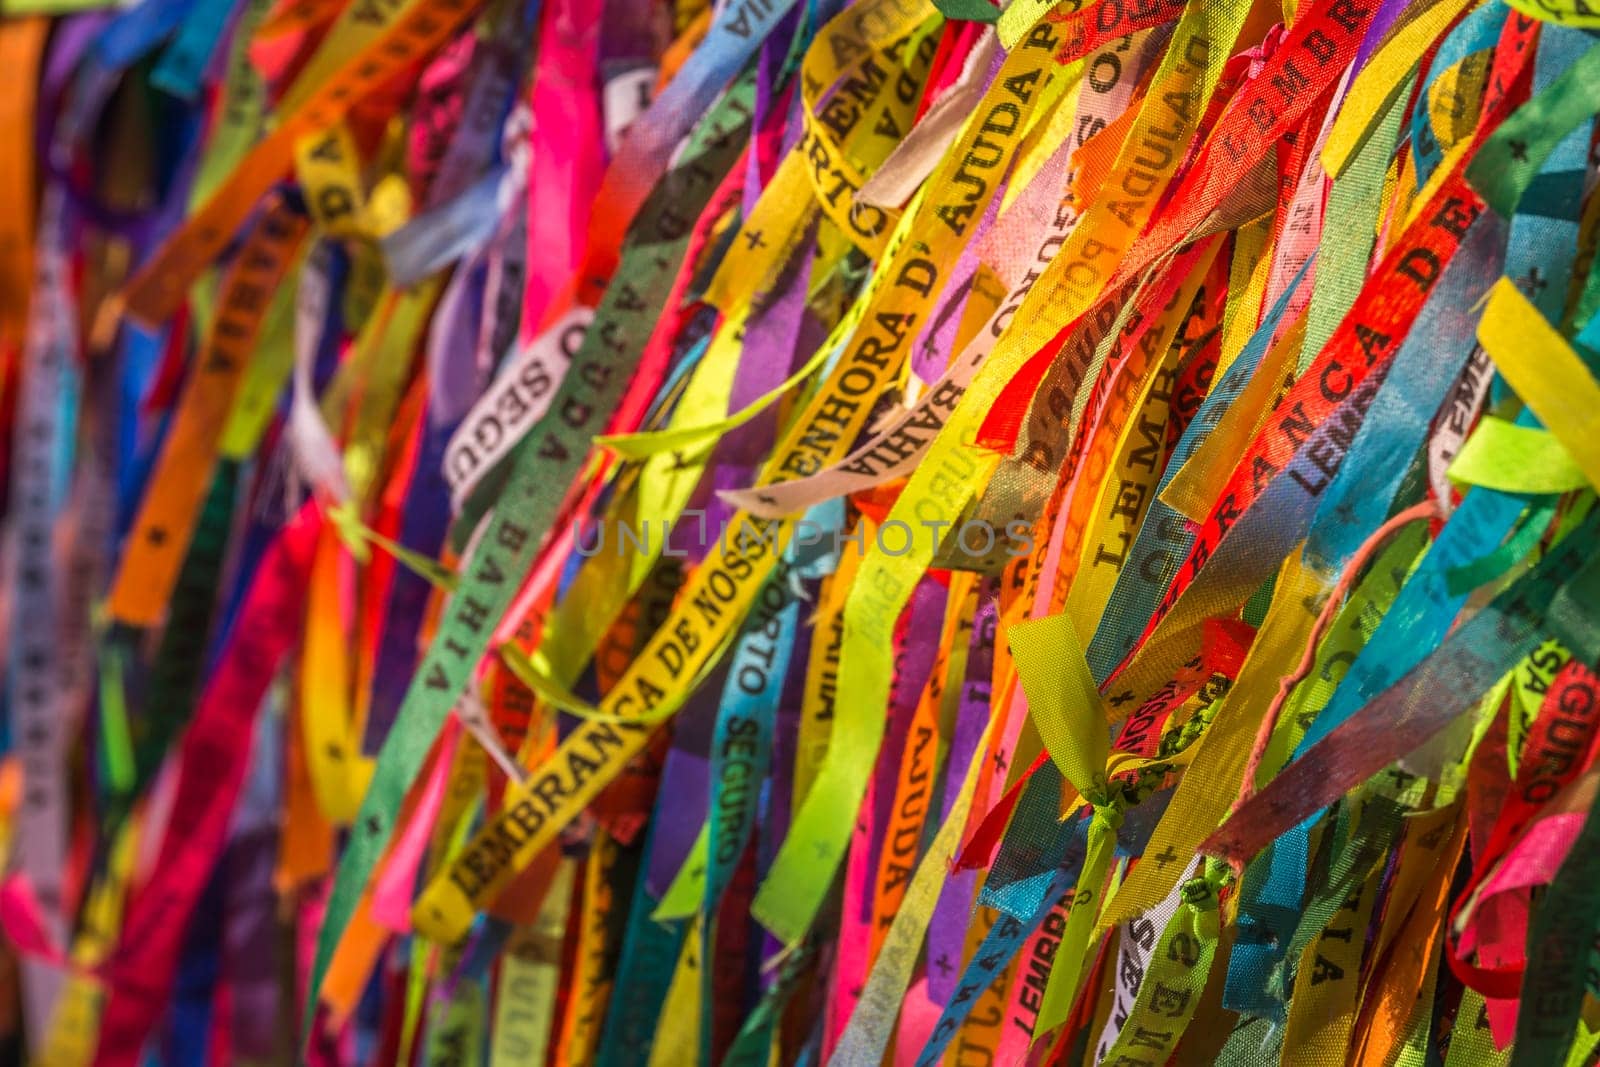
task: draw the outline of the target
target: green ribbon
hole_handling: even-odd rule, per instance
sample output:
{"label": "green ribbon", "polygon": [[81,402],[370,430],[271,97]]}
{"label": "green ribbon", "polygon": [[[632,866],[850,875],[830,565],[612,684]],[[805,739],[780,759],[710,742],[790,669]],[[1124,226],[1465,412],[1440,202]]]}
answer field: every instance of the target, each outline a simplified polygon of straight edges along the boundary
{"label": "green ribbon", "polygon": [[619,267],[547,414],[516,449],[509,478],[488,527],[460,574],[460,584],[410,685],[396,719],[380,751],[372,780],[358,813],[329,900],[308,987],[303,1039],[309,1035],[320,987],[337,944],[392,833],[400,806],[446,716],[475,672],[498,623],[531,566],[571,484],[581,475],[592,439],[614,413],[684,257],[696,219],[743,150],[752,112],[755,78],[753,70],[742,76],[696,125],[678,165],[657,184],[630,227]]}
{"label": "green ribbon", "polygon": [[1479,149],[1465,170],[1469,182],[1501,217],[1510,218],[1547,157],[1571,130],[1600,110],[1600,45],[1594,45],[1549,86],[1510,115]]}

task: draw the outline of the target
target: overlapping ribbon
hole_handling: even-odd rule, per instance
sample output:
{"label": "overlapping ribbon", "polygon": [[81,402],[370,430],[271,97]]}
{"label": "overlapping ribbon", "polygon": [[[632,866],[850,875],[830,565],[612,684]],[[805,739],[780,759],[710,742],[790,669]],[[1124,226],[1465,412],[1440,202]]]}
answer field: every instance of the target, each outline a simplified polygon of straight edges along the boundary
{"label": "overlapping ribbon", "polygon": [[6,514],[0,556],[6,730],[0,732],[1,1027],[25,1061],[42,1064],[840,1064],[1592,1064],[1600,1053],[1599,725],[1600,617],[1600,130],[1600,11],[1574,0],[480,0],[15,0],[0,15],[0,411]]}

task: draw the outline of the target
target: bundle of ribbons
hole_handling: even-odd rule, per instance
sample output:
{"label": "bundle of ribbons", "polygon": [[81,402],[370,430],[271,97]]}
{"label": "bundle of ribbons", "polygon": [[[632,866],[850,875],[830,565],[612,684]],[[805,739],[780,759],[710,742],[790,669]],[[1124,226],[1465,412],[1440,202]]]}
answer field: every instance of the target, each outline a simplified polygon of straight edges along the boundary
{"label": "bundle of ribbons", "polygon": [[6,0],[0,27],[0,382],[5,729],[0,734],[0,1024],[13,1062],[71,1065],[704,1065],[1263,1064],[1586,1067],[1600,1057],[1600,269],[1600,12],[1579,0],[552,0]]}

